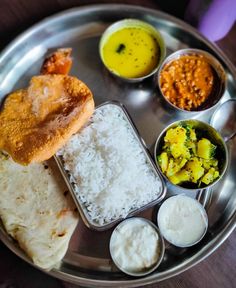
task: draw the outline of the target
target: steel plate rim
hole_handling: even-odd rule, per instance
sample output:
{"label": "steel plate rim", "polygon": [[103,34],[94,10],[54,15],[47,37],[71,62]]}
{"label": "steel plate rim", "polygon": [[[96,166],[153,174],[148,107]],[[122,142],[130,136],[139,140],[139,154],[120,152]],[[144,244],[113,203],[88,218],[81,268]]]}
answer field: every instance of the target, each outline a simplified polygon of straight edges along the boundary
{"label": "steel plate rim", "polygon": [[[62,280],[77,284],[88,285],[101,285],[108,287],[112,284],[115,288],[122,284],[122,287],[135,287],[138,285],[146,285],[155,283],[175,276],[191,268],[209,256],[226,240],[236,227],[236,212],[231,215],[231,216],[228,222],[218,235],[208,243],[207,247],[204,247],[196,259],[193,260],[192,257],[188,260],[184,267],[179,267],[181,264],[172,268],[167,272],[162,272],[158,273],[158,279],[155,279],[155,275],[150,275],[140,279],[122,280],[103,280],[83,278],[79,276],[69,275],[62,271],[54,269],[50,271],[46,271],[40,268],[31,261],[23,251],[20,251],[20,248],[13,244],[8,238],[9,236],[4,233],[0,232],[0,240],[13,252],[22,259],[39,270],[50,275]],[[96,4],[94,5],[86,5],[81,7],[77,7],[65,10],[45,18],[24,31],[24,32],[20,34],[3,49],[0,54],[0,64],[16,46],[27,38],[32,34],[48,25],[52,24],[60,19],[70,16],[87,12],[117,9],[122,11],[125,9],[135,11],[143,11],[155,17],[160,17],[168,22],[172,22],[181,29],[191,33],[195,37],[201,41],[217,53],[218,58],[226,65],[235,79],[236,79],[236,68],[225,54],[215,43],[211,43],[207,38],[201,35],[194,27],[175,17],[161,11],[150,8],[138,6],[139,5],[115,4]]]}
{"label": "steel plate rim", "polygon": [[[234,213],[231,220],[227,225],[222,232],[227,231],[226,233],[222,233],[216,237],[218,238],[214,239],[214,243],[219,237],[220,244],[215,246],[211,245],[214,244],[212,243],[205,249],[210,251],[202,257],[198,257],[200,258],[196,261],[192,261],[192,259],[189,259],[188,262],[194,262],[184,269],[180,268],[179,270],[177,269],[181,264],[173,268],[166,273],[162,272],[158,273],[160,277],[157,282],[154,275],[150,275],[143,278],[138,279],[124,280],[112,280],[114,281],[101,280],[85,279],[81,277],[72,276],[68,276],[65,272],[53,270],[49,272],[45,271],[46,273],[64,281],[68,281],[75,284],[78,284],[78,278],[79,280],[79,284],[86,285],[103,285],[104,287],[108,287],[112,284],[113,287],[120,287],[121,284],[123,288],[128,287],[135,287],[138,285],[147,285],[156,283],[171,278],[180,274],[200,263],[218,249],[220,245],[224,242],[233,231],[236,226],[236,213]],[[230,225],[232,220],[232,222],[235,224],[227,229]],[[213,246],[213,250],[212,247],[210,247]],[[177,270],[178,271],[172,271]]]}
{"label": "steel plate rim", "polygon": [[229,59],[226,55],[216,44],[209,41],[205,36],[200,34],[197,29],[180,19],[162,11],[137,5],[121,4],[95,4],[89,5],[67,9],[58,13],[54,13],[53,15],[45,17],[44,19],[34,24],[16,37],[11,41],[7,45],[0,53],[0,64],[2,60],[7,54],[11,52],[15,45],[18,45],[18,42],[22,41],[38,30],[42,29],[45,26],[57,21],[59,19],[66,18],[70,15],[71,16],[80,12],[86,11],[91,10],[89,11],[95,10],[95,11],[107,9],[108,10],[112,9],[116,9],[123,10],[124,8],[133,10],[144,11],[148,12],[156,16],[160,15],[161,16],[170,22],[173,22],[179,26],[180,28],[192,33],[197,38],[202,40],[206,44],[219,53],[221,57],[221,61],[224,60],[231,71],[236,79],[236,68]]}
{"label": "steel plate rim", "polygon": [[[112,282],[113,287],[119,287],[122,283],[122,287],[135,287],[138,285],[146,285],[153,284],[157,282],[155,279],[146,279],[149,278],[153,278],[151,274],[151,276],[138,279],[130,280],[127,282],[125,279],[124,281],[120,280],[119,281],[115,280],[114,281],[100,280],[86,279],[81,277],[77,277],[72,275],[68,276],[65,272],[53,269],[49,271],[44,270],[35,265],[27,256],[24,252],[17,249],[15,245],[10,245],[12,244],[5,240],[1,232],[0,235],[0,240],[12,251],[18,256],[32,266],[44,273],[54,277],[63,281],[68,281],[73,284],[92,285],[98,285],[96,284],[102,285],[109,288]],[[222,233],[216,238],[220,238],[220,244],[215,246],[211,250],[212,242],[207,249],[209,252],[199,259],[191,264],[187,269],[181,269],[172,273],[172,270],[177,268],[173,268],[165,275],[164,273],[158,273],[164,275],[159,278],[158,282],[168,279],[181,273],[193,267],[205,259],[210,255],[217,250],[217,249],[228,237],[232,232],[236,226],[236,212],[231,217],[230,221],[227,225],[222,232],[226,231],[226,233]],[[235,225],[230,225],[232,221]],[[214,242],[218,240],[214,239]],[[228,226],[230,226],[228,230]],[[171,273],[171,275],[167,275]]]}
{"label": "steel plate rim", "polygon": [[[203,256],[204,257],[200,257],[197,261],[192,262],[192,259],[188,260],[188,268],[180,268],[178,271],[178,268],[181,264],[173,268],[166,273],[162,272],[158,273],[159,277],[160,276],[158,280],[156,280],[154,275],[147,276],[140,279],[122,280],[115,280],[111,281],[105,280],[99,280],[87,279],[79,277],[72,275],[68,276],[65,272],[57,270],[47,271],[40,270],[48,274],[64,281],[69,281],[69,283],[86,285],[85,287],[89,287],[88,285],[93,285],[93,287],[99,287],[95,285],[104,285],[100,287],[111,287],[111,283],[113,287],[122,287],[126,288],[131,287],[129,288],[136,287],[142,285],[147,285],[156,283],[171,278],[180,274],[200,263],[218,249],[220,245],[224,242],[233,231],[236,226],[236,213],[234,213],[231,220],[235,224],[227,229],[231,222],[227,224],[227,225],[222,232],[227,231],[226,233],[222,233],[218,235],[217,239],[214,239],[214,243],[219,237],[220,244],[215,246],[211,245],[205,249],[210,251]],[[172,271],[176,269],[177,271]],[[212,247],[210,247],[213,246],[213,250]],[[190,262],[194,263],[189,263]]]}

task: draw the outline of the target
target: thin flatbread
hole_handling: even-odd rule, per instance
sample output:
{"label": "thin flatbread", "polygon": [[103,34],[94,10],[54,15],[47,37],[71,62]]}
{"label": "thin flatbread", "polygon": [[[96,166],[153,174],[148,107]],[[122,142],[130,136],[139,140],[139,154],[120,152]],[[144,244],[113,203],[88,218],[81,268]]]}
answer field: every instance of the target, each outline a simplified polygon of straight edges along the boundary
{"label": "thin flatbread", "polygon": [[14,162],[10,157],[5,155],[0,152],[0,217],[7,232],[18,242],[20,246],[33,261],[35,264],[44,269],[50,269],[63,258],[67,250],[70,239],[79,219],[73,202],[65,184],[53,160],[51,160],[46,163],[37,163],[26,166],[22,166]]}

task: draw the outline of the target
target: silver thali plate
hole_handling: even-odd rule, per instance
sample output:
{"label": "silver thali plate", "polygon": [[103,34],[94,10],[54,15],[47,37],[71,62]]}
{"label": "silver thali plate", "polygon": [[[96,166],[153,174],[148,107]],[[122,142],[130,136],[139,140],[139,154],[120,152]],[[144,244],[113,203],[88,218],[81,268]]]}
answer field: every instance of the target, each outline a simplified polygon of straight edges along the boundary
{"label": "silver thali plate", "polygon": [[[77,76],[90,87],[94,95],[96,105],[112,100],[117,100],[125,105],[148,149],[152,154],[157,136],[171,122],[189,117],[190,116],[183,113],[178,114],[165,105],[166,104],[162,102],[153,77],[141,83],[125,83],[111,75],[104,67],[99,57],[98,46],[100,36],[107,26],[116,21],[125,18],[137,18],[148,22],[155,26],[163,35],[167,48],[167,55],[179,49],[191,47],[205,50],[213,54],[223,65],[227,74],[227,89],[221,103],[236,96],[236,72],[232,64],[219,49],[204,38],[190,26],[183,22],[162,12],[135,6],[121,5],[99,5],[69,10],[44,20],[21,35],[2,52],[0,59],[1,72],[0,77],[0,100],[12,90],[26,86],[31,76],[39,73],[39,69],[46,54],[58,47],[73,47],[73,66],[71,74]],[[236,224],[236,181],[235,176],[236,166],[236,138],[227,142],[230,158],[228,170],[224,178],[212,191],[203,191],[199,194],[189,195],[198,198],[203,202],[209,216],[209,229],[203,240],[192,248],[182,249],[167,245],[164,260],[157,270],[150,275],[138,279],[127,276],[117,270],[112,263],[109,253],[109,239],[113,229],[103,232],[96,232],[88,229],[81,220],[71,240],[67,254],[58,266],[47,273],[63,280],[89,287],[134,287],[157,282],[169,278],[186,270],[203,260],[219,247],[233,230]],[[33,264],[0,225],[0,239],[16,254],[29,263]],[[139,215],[156,221],[156,208],[147,209]],[[192,117],[205,121],[209,121],[214,110],[205,114],[197,114]],[[168,195],[182,192],[167,187]]]}

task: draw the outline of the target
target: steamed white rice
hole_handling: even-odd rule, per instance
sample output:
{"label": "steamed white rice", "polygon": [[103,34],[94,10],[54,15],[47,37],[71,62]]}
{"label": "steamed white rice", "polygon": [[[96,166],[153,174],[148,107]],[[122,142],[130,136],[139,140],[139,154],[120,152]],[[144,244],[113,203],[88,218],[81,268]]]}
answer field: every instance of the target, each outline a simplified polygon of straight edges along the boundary
{"label": "steamed white rice", "polygon": [[72,181],[76,183],[75,188],[76,195],[86,208],[91,220],[101,225],[106,224],[121,217],[126,217],[132,210],[140,207],[156,199],[160,194],[162,187],[159,177],[155,174],[142,149],[122,109],[116,105],[111,104],[103,106],[96,110],[89,124],[83,130],[71,137],[68,142],[58,153],[63,159],[65,169],[68,171]]}

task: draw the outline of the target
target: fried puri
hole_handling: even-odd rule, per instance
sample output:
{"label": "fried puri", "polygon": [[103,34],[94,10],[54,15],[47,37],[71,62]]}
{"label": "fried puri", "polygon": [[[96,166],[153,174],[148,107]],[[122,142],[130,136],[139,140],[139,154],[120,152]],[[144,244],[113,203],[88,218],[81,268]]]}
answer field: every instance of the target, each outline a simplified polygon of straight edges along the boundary
{"label": "fried puri", "polygon": [[9,95],[6,99],[1,108],[0,117],[0,148],[10,154],[15,162],[25,165],[34,162],[41,162],[48,159],[55,154],[57,150],[63,146],[69,138],[83,126],[88,121],[94,110],[94,105],[93,96],[89,88],[81,81],[75,77],[57,74],[44,74],[46,75],[34,76],[31,80],[28,88],[19,90]]}

